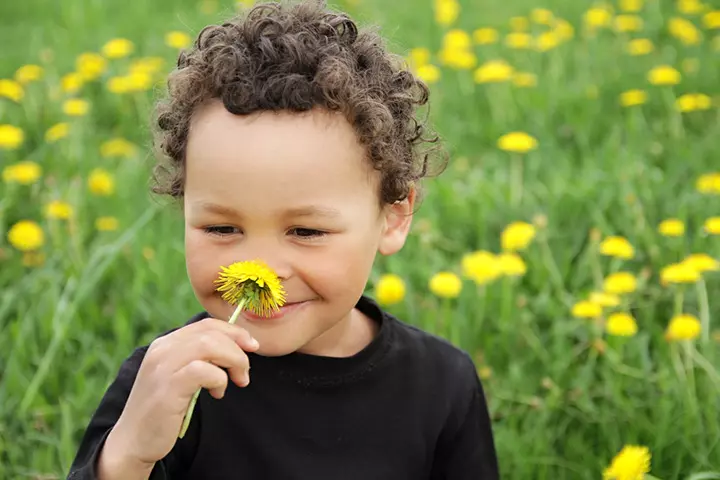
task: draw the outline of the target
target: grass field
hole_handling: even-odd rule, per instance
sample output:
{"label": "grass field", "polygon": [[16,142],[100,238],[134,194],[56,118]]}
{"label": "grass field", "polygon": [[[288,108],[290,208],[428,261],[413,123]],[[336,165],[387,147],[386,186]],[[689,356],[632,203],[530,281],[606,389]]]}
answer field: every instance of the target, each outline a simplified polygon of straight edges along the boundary
{"label": "grass field", "polygon": [[[720,479],[720,300],[713,297],[720,287],[720,165],[717,148],[720,131],[720,12],[696,1],[626,1],[591,6],[589,2],[464,0],[460,2],[351,0],[342,5],[362,23],[378,23],[391,44],[432,86],[430,117],[452,156],[446,172],[426,183],[426,196],[415,218],[412,238],[400,255],[379,259],[367,292],[389,299],[397,292],[382,274],[400,275],[406,294],[386,308],[405,320],[445,336],[474,355],[489,398],[503,479],[598,479],[626,444],[648,448],[651,475],[663,479]],[[185,277],[182,218],[177,208],[149,196],[150,110],[178,53],[164,38],[172,30],[194,35],[206,24],[220,22],[235,10],[232,1],[55,1],[0,2],[0,217],[0,479],[65,477],[85,426],[123,359],[136,347],[179,324],[200,308]],[[644,452],[629,449],[608,473],[626,472],[617,479],[644,478],[619,463]],[[117,38],[130,39],[135,49],[123,57],[122,43],[106,44]],[[462,278],[461,291],[454,291],[454,277],[438,273],[450,272]]]}

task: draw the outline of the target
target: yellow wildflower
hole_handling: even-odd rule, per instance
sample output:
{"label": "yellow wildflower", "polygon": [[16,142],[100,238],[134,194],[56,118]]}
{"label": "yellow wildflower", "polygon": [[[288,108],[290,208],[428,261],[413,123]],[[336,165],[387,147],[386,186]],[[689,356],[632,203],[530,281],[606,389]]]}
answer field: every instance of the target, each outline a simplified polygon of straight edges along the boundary
{"label": "yellow wildflower", "polygon": [[375,297],[380,305],[386,306],[398,303],[404,299],[406,290],[405,284],[402,278],[395,274],[384,274],[379,279],[375,287]]}
{"label": "yellow wildflower", "polygon": [[490,60],[477,68],[474,73],[474,81],[481,84],[486,83],[503,82],[511,79],[514,71],[513,67],[503,60]]}
{"label": "yellow wildflower", "polygon": [[637,332],[638,328],[635,319],[630,314],[622,312],[616,312],[618,313],[613,313],[608,317],[605,328],[608,334],[616,336],[634,336]]}
{"label": "yellow wildflower", "polygon": [[641,105],[647,102],[647,93],[643,90],[638,89],[634,89],[623,92],[620,96],[620,104],[625,107],[628,107]]}
{"label": "yellow wildflower", "polygon": [[0,97],[4,97],[19,103],[23,99],[24,95],[24,90],[21,84],[15,80],[5,79],[0,79]]}
{"label": "yellow wildflower", "polygon": [[665,333],[665,337],[667,341],[689,340],[693,340],[697,338],[701,331],[701,324],[695,316],[688,314],[680,314],[673,317],[668,325]]}
{"label": "yellow wildflower", "polygon": [[44,233],[41,227],[35,222],[28,220],[23,220],[14,224],[10,229],[8,233],[8,240],[11,245],[17,249],[24,252],[38,250],[44,243]]}
{"label": "yellow wildflower", "polygon": [[184,49],[190,46],[192,42],[192,40],[188,34],[184,32],[180,31],[169,31],[165,36],[165,44],[171,48],[180,49]]}
{"label": "yellow wildflower", "polygon": [[659,233],[664,236],[673,237],[678,237],[683,235],[685,231],[685,225],[681,220],[677,219],[666,219],[659,224],[658,229]]}
{"label": "yellow wildflower", "polygon": [[679,71],[668,65],[661,65],[651,69],[648,75],[648,80],[651,84],[664,86],[667,85],[675,85],[681,82],[681,75]]}
{"label": "yellow wildflower", "polygon": [[532,41],[532,37],[529,33],[521,32],[514,32],[509,34],[505,38],[505,43],[509,48],[516,49],[527,49],[531,47]]}
{"label": "yellow wildflower", "polygon": [[687,112],[710,109],[712,104],[711,98],[707,95],[698,93],[687,93],[689,94],[684,94],[677,98],[675,105],[678,110],[682,112]]}
{"label": "yellow wildflower", "polygon": [[[259,260],[235,262],[227,267],[221,267],[221,271],[215,282],[218,286],[217,291],[222,293],[222,298],[231,305],[237,306],[238,310],[245,308],[260,316],[268,317],[286,302],[286,293],[279,277],[267,264]],[[229,323],[234,323],[232,317]]]}
{"label": "yellow wildflower", "polygon": [[492,375],[492,371],[491,367],[487,366],[483,366],[479,368],[478,368],[477,372],[480,379],[483,380],[488,380]]}
{"label": "yellow wildflower", "polygon": [[122,38],[117,38],[109,41],[102,47],[102,52],[105,57],[112,59],[124,58],[130,55],[134,50],[134,44],[129,40]]}
{"label": "yellow wildflower", "polygon": [[107,67],[107,60],[99,54],[90,52],[86,52],[79,55],[76,60],[76,70],[79,76],[85,81],[92,81],[100,77]]}
{"label": "yellow wildflower", "polygon": [[498,140],[497,145],[499,149],[510,152],[519,153],[526,153],[537,148],[538,143],[536,138],[524,132],[511,132],[501,136]]}
{"label": "yellow wildflower", "polygon": [[566,20],[562,19],[558,19],[555,24],[555,31],[558,36],[561,40],[567,40],[571,39],[574,35],[574,27]]}
{"label": "yellow wildflower", "polygon": [[620,303],[620,298],[616,295],[603,292],[592,292],[589,298],[589,301],[597,304],[603,307],[617,307]]}
{"label": "yellow wildflower", "polygon": [[528,30],[530,25],[529,21],[526,17],[520,16],[511,17],[509,22],[512,31],[517,32],[524,32]]}
{"label": "yellow wildflower", "polygon": [[416,69],[421,67],[430,63],[431,53],[428,48],[422,47],[417,47],[410,50],[408,57],[408,61],[411,66]]}
{"label": "yellow wildflower", "polygon": [[450,29],[443,37],[442,42],[443,49],[451,50],[458,49],[467,49],[471,47],[471,38],[469,34],[465,31],[461,29]]}
{"label": "yellow wildflower", "polygon": [[530,16],[532,21],[538,24],[543,25],[551,25],[554,18],[553,14],[550,10],[543,8],[534,8],[531,12]]}
{"label": "yellow wildflower", "polygon": [[619,4],[621,11],[631,13],[637,13],[642,9],[643,5],[643,0],[620,0]]}
{"label": "yellow wildflower", "polygon": [[662,285],[686,283],[696,283],[700,278],[700,273],[691,265],[684,262],[671,264],[661,270],[660,279]]}
{"label": "yellow wildflower", "polygon": [[471,279],[478,285],[484,285],[496,279],[501,273],[498,261],[495,255],[487,251],[481,250],[469,253],[463,256],[462,261],[462,265],[463,275]]}
{"label": "yellow wildflower", "polygon": [[709,271],[716,271],[720,270],[720,262],[709,255],[704,253],[700,253],[696,254],[692,254],[686,257],[682,262],[696,271],[701,273]]}
{"label": "yellow wildflower", "polygon": [[112,177],[109,172],[99,168],[93,170],[90,174],[88,180],[88,185],[91,193],[101,196],[107,196],[114,193],[114,182]]}
{"label": "yellow wildflower", "polygon": [[720,29],[720,10],[715,10],[706,13],[703,17],[703,24],[705,28],[710,29]]}
{"label": "yellow wildflower", "polygon": [[600,27],[605,27],[609,26],[612,20],[612,13],[607,7],[594,7],[587,10],[583,16],[584,25],[590,30],[593,30]]}
{"label": "yellow wildflower", "polygon": [[16,149],[21,146],[24,141],[24,133],[22,129],[8,124],[0,124],[0,150],[4,149],[11,150]]}
{"label": "yellow wildflower", "polygon": [[134,155],[136,153],[137,149],[134,144],[123,138],[118,137],[109,140],[103,143],[100,147],[101,156],[105,158],[114,157],[126,157]]}
{"label": "yellow wildflower", "polygon": [[704,224],[704,229],[706,233],[713,235],[720,235],[720,217],[711,217],[706,220]]}
{"label": "yellow wildflower", "polygon": [[89,109],[89,104],[86,100],[78,99],[67,99],[63,104],[63,111],[66,115],[73,116],[83,116],[87,114]]}
{"label": "yellow wildflower", "polygon": [[705,8],[704,4],[698,0],[677,0],[677,8],[680,13],[687,15],[694,15],[702,12]]}
{"label": "yellow wildflower", "polygon": [[497,30],[493,28],[479,28],[474,30],[472,34],[473,40],[476,44],[481,45],[486,45],[493,44],[497,42],[499,37],[499,34]]}
{"label": "yellow wildflower", "polygon": [[501,243],[503,251],[512,252],[525,249],[533,240],[536,234],[536,229],[532,224],[524,222],[513,222],[506,227],[501,234]]}
{"label": "yellow wildflower", "polygon": [[71,94],[76,93],[80,90],[84,83],[82,76],[78,72],[73,72],[63,76],[61,79],[61,88],[63,92]]}
{"label": "yellow wildflower", "polygon": [[628,272],[615,272],[606,277],[603,283],[603,290],[608,293],[620,295],[634,292],[637,287],[637,280],[635,276]]}
{"label": "yellow wildflower", "polygon": [[114,231],[118,229],[119,225],[117,218],[110,216],[103,216],[105,217],[100,217],[96,219],[95,226],[98,231]]}
{"label": "yellow wildflower", "polygon": [[497,261],[501,274],[507,276],[512,277],[523,276],[527,271],[527,266],[521,257],[515,253],[509,253],[505,252],[497,256]]}
{"label": "yellow wildflower", "polygon": [[455,0],[435,0],[434,8],[435,20],[438,24],[444,27],[448,27],[456,21],[460,12],[460,4]]}
{"label": "yellow wildflower", "polygon": [[21,84],[26,84],[35,81],[39,80],[43,75],[44,71],[42,67],[38,65],[32,64],[28,64],[22,66],[16,71],[14,76],[15,80]]}
{"label": "yellow wildflower", "polygon": [[698,45],[701,41],[701,36],[700,32],[692,22],[684,18],[678,17],[673,17],[668,22],[668,29],[671,35],[679,40],[686,45]]}
{"label": "yellow wildflower", "polygon": [[625,259],[630,259],[634,257],[634,248],[626,238],[619,236],[609,236],[602,241],[599,248],[602,255]]}
{"label": "yellow wildflower", "polygon": [[602,307],[598,304],[587,300],[583,300],[576,303],[572,308],[571,312],[574,317],[581,318],[596,318],[602,315]]}
{"label": "yellow wildflower", "polygon": [[603,473],[603,480],[643,480],[645,476],[650,470],[650,464],[651,456],[647,447],[630,445],[626,445],[613,459],[609,467],[607,467]]}
{"label": "yellow wildflower", "polygon": [[153,75],[161,71],[164,67],[165,59],[161,57],[144,57],[133,60],[128,70],[130,74],[140,73],[149,75]]}
{"label": "yellow wildflower", "polygon": [[712,173],[704,174],[699,177],[696,183],[696,188],[698,192],[705,194],[720,194],[720,172],[714,172]]}
{"label": "yellow wildflower", "polygon": [[634,32],[642,30],[643,26],[643,22],[642,18],[636,15],[630,15],[624,14],[622,15],[618,15],[614,20],[614,26],[617,31],[622,32]]}
{"label": "yellow wildflower", "polygon": [[431,277],[429,284],[429,288],[433,294],[443,298],[455,298],[459,296],[462,288],[462,281],[457,275],[451,272],[439,272]]}
{"label": "yellow wildflower", "polygon": [[50,127],[45,133],[45,140],[49,143],[53,143],[60,139],[66,137],[69,133],[70,129],[70,125],[65,122],[61,122]]}
{"label": "yellow wildflower", "polygon": [[629,41],[626,47],[626,50],[630,55],[637,56],[645,55],[650,53],[654,50],[654,46],[651,40],[644,38],[637,38]]}
{"label": "yellow wildflower", "polygon": [[527,88],[528,87],[533,87],[537,85],[537,77],[535,74],[527,72],[515,72],[512,77],[512,81],[515,86]]}
{"label": "yellow wildflower", "polygon": [[536,39],[535,42],[536,49],[543,52],[550,50],[558,46],[560,42],[559,36],[553,31],[550,31],[541,33]]}
{"label": "yellow wildflower", "polygon": [[40,177],[42,173],[42,169],[37,163],[30,161],[23,161],[4,167],[2,175],[4,181],[8,183],[14,182],[23,185],[29,185],[35,183]]}
{"label": "yellow wildflower", "polygon": [[67,220],[73,216],[73,210],[72,206],[68,203],[63,201],[58,200],[54,200],[47,204],[45,211],[47,217],[53,219]]}
{"label": "yellow wildflower", "polygon": [[419,67],[416,71],[416,76],[427,84],[433,84],[438,82],[441,76],[441,72],[439,68],[434,65],[429,64]]}

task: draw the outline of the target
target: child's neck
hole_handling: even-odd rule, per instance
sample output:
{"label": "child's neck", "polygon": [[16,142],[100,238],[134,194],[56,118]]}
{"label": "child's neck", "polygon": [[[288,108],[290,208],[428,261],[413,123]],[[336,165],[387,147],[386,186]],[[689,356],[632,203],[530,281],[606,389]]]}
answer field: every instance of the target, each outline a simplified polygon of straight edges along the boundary
{"label": "child's neck", "polygon": [[379,330],[379,324],[361,312],[357,308],[353,308],[344,318],[330,329],[300,348],[298,352],[304,354],[331,357],[350,357],[361,351],[373,341]]}

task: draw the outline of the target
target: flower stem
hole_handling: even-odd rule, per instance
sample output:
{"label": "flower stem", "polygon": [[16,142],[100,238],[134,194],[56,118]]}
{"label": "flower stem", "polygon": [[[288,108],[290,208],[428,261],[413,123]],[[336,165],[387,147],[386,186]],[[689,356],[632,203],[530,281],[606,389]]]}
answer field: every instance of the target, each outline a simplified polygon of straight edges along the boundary
{"label": "flower stem", "polygon": [[[202,389],[198,389],[193,396],[190,403],[187,411],[179,434],[179,438],[184,438],[186,432],[189,426],[195,406],[197,402],[199,395]],[[239,303],[229,320],[229,324],[234,324],[236,321],[240,313],[246,304],[247,300],[245,297]]]}
{"label": "flower stem", "polygon": [[510,182],[511,192],[511,206],[516,207],[522,202],[523,188],[523,159],[518,155],[513,155],[511,161],[511,178]]}
{"label": "flower stem", "polygon": [[709,303],[706,284],[704,278],[701,277],[699,282],[696,283],[697,291],[700,303],[700,313],[702,340],[704,346],[706,346],[709,341],[710,320]]}

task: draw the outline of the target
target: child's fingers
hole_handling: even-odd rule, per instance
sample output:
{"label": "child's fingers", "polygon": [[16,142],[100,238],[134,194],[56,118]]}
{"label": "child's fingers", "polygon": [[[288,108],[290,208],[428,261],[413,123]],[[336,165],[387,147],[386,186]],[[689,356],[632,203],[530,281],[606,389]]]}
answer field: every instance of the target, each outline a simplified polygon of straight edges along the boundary
{"label": "child's fingers", "polygon": [[198,389],[203,388],[207,389],[214,398],[222,398],[227,387],[227,374],[220,368],[210,363],[199,360],[195,360],[186,365],[174,374],[171,381],[176,384],[180,394],[186,397],[191,397]]}
{"label": "child's fingers", "polygon": [[205,318],[203,320],[180,329],[172,333],[183,337],[187,336],[191,337],[195,337],[208,330],[219,331],[233,339],[243,350],[253,352],[259,348],[258,342],[251,336],[247,330],[237,325],[231,324],[226,321],[219,320],[214,318]]}
{"label": "child's fingers", "polygon": [[216,331],[207,331],[202,333],[197,337],[188,338],[178,343],[177,348],[173,350],[173,358],[172,363],[175,371],[196,360],[202,360],[228,369],[228,373],[235,383],[242,387],[246,385],[249,369],[249,359],[243,350],[229,337],[222,332]]}

